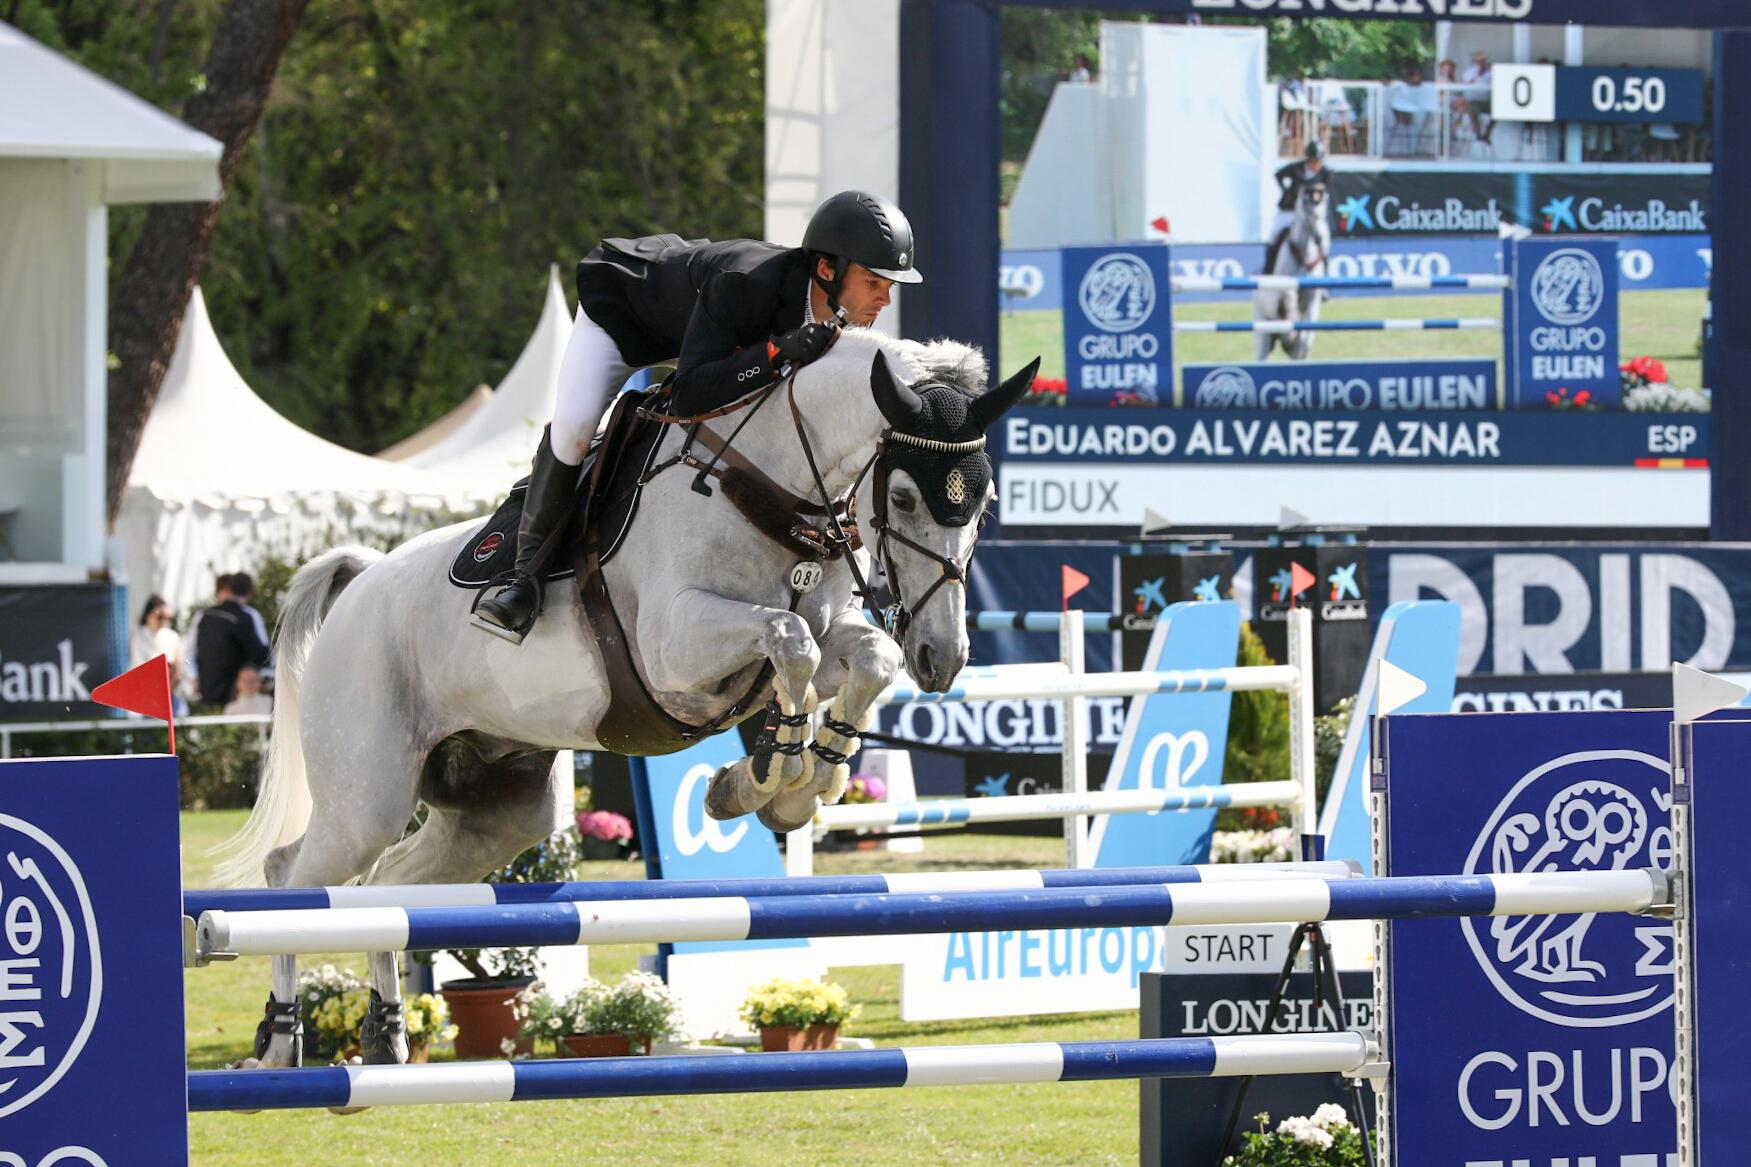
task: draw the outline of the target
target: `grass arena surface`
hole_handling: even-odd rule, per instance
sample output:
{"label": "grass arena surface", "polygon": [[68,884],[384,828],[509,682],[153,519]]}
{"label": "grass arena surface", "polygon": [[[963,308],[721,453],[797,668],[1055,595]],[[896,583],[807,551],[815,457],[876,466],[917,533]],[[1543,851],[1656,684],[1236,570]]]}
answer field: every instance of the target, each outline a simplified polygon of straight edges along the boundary
{"label": "grass arena surface", "polygon": [[[1619,297],[1620,361],[1647,354],[1663,361],[1674,386],[1701,388],[1700,330],[1706,302],[1703,290],[1683,290],[1624,292]],[[1338,360],[1494,357],[1500,362],[1503,341],[1499,331],[1331,332],[1318,334],[1312,360]],[[1418,295],[1349,298],[1334,292],[1322,308],[1323,320],[1354,320],[1501,316],[1501,297],[1488,294]],[[1043,358],[1039,376],[1056,379],[1065,377],[1061,312],[1042,310],[1007,313],[1000,317],[1001,368],[1019,367],[1038,354]],[[1251,334],[1179,334],[1174,338],[1176,404],[1181,385],[1180,368],[1185,364],[1251,362],[1255,342]],[[1180,320],[1251,320],[1251,301],[1176,304],[1174,314]]]}
{"label": "grass arena surface", "polygon": [[[522,1164],[709,1164],[714,1167],[790,1162],[868,1167],[873,1157],[895,1162],[1093,1167],[1137,1162],[1137,1082],[1106,1082],[847,1091],[830,1094],[774,1094],[384,1108],[346,1117],[308,1111],[191,1115],[191,1163],[198,1167],[400,1166],[412,1160],[455,1167],[517,1167]],[[848,968],[831,974],[865,1008],[846,1031],[884,1046],[1090,1040],[1138,1037],[1135,1012],[905,1024],[898,1020],[899,968]],[[269,958],[245,958],[186,972],[186,1034],[190,1069],[216,1068],[247,1054],[269,981]],[[820,874],[1059,867],[1064,859],[1061,838],[962,835],[932,834],[923,853],[816,852]],[[205,851],[240,826],[244,811],[182,814],[185,887],[205,886],[210,865]],[[615,980],[655,946],[593,946],[592,974]],[[578,879],[641,879],[642,864],[610,861],[580,864]],[[311,955],[300,967],[330,962],[365,972],[361,954]]]}

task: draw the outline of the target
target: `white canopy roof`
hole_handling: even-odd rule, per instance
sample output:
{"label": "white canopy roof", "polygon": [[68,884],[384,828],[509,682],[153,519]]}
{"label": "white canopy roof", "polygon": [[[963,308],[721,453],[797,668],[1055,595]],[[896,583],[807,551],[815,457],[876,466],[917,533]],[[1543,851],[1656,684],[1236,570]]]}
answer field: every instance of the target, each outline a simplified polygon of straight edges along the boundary
{"label": "white canopy roof", "polygon": [[253,392],[228,358],[214,332],[199,288],[190,301],[171,366],[147,424],[129,482],[161,499],[180,501],[249,500],[276,501],[317,490],[362,495],[421,496],[460,504],[479,496],[453,479],[351,451],[312,434],[277,413]]}
{"label": "white canopy roof", "polygon": [[535,332],[489,401],[440,441],[404,459],[401,464],[439,472],[444,479],[469,482],[479,488],[504,490],[527,472],[542,431],[553,415],[560,367],[574,318],[555,267],[550,269],[546,298]]}
{"label": "white canopy roof", "polygon": [[459,428],[476,412],[492,399],[492,388],[482,383],[460,403],[441,417],[413,434],[377,452],[374,456],[388,461],[399,462],[431,447]]}
{"label": "white canopy roof", "polygon": [[104,202],[209,201],[220,196],[217,165],[223,151],[220,143],[5,24],[0,24],[0,156],[105,161]]}

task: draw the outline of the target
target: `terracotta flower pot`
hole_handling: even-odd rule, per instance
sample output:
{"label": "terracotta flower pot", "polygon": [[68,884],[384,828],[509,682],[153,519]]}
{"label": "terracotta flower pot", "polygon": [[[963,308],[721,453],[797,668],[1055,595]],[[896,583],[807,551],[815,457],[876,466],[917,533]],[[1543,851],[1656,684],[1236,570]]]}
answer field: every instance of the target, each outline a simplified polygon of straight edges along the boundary
{"label": "terracotta flower pot", "polygon": [[631,1055],[631,1040],[623,1034],[590,1034],[586,1035],[568,1035],[562,1039],[565,1048],[575,1057],[622,1057]]}
{"label": "terracotta flower pot", "polygon": [[840,1028],[838,1024],[811,1024],[805,1027],[789,1026],[777,1026],[761,1027],[760,1032],[762,1050],[768,1052],[792,1052],[814,1050],[829,1050],[835,1047]]}
{"label": "terracotta flower pot", "polygon": [[[485,981],[470,979],[445,982],[440,991],[448,1006],[452,1023],[458,1027],[454,1048],[457,1059],[503,1058],[502,1042],[507,1039],[515,1040],[520,1024],[511,1010],[516,997],[533,982],[533,978],[509,978],[501,980]],[[518,1043],[516,1053],[530,1053],[527,1043]]]}
{"label": "terracotta flower pot", "polygon": [[409,1052],[408,1063],[413,1064],[425,1064],[429,1063],[430,1045],[429,1039],[424,1036],[409,1039]]}

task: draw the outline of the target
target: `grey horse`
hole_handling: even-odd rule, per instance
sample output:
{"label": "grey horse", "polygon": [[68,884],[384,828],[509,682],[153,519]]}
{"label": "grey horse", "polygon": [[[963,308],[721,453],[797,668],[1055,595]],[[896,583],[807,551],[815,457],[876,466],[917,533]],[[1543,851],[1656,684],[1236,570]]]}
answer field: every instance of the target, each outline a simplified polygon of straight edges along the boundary
{"label": "grey horse", "polygon": [[[1278,250],[1272,275],[1294,277],[1326,274],[1332,244],[1327,187],[1318,183],[1303,187],[1297,199],[1294,219],[1285,242]],[[1323,290],[1261,288],[1255,295],[1255,321],[1318,321],[1325,294]],[[1308,360],[1317,334],[1312,332],[1258,333],[1255,337],[1255,360],[1265,361],[1279,343],[1290,360]]]}
{"label": "grey horse", "polygon": [[[986,363],[978,350],[949,340],[922,345],[848,330],[820,360],[801,370],[772,403],[748,419],[733,448],[798,498],[855,495],[858,515],[886,517],[879,548],[892,591],[911,607],[899,642],[867,620],[847,556],[828,561],[819,586],[797,597],[790,583],[797,553],[756,531],[720,490],[702,498],[685,467],[659,474],[645,487],[636,522],[604,573],[639,675],[656,702],[674,718],[701,725],[735,706],[770,661],[770,690],[786,716],[820,710],[813,749],[781,753],[758,775],[747,764],[720,772],[715,800],[785,829],[807,823],[822,800],[838,799],[856,739],[832,728],[869,727],[876,699],[903,666],[923,688],[945,691],[967,659],[964,576],[992,490],[982,433],[1029,388],[1033,367],[986,394]],[[305,565],[291,581],[278,630],[278,696],[259,800],[216,875],[222,883],[286,886],[476,882],[552,832],[560,782],[569,798],[570,775],[555,773],[555,750],[598,748],[596,730],[610,699],[599,647],[573,587],[555,583],[548,591],[549,612],[522,646],[466,633],[471,593],[450,585],[446,568],[475,528],[468,523],[430,532],[384,555],[357,547],[333,549]],[[911,433],[928,445],[923,386],[933,402],[948,394],[978,440],[961,442],[984,470],[982,479],[948,473],[948,494],[977,484],[957,526],[932,514],[941,485],[872,459]],[[369,958],[374,999],[362,1049],[367,1062],[405,1062],[396,956],[381,952]],[[296,959],[279,957],[253,1060],[269,1067],[297,1064]],[[659,461],[678,449],[683,435],[675,428],[663,437]],[[733,415],[705,423],[722,437],[744,417]],[[403,837],[419,803],[429,808],[423,826]],[[866,575],[874,556],[854,552]],[[820,480],[803,452],[805,433]]]}

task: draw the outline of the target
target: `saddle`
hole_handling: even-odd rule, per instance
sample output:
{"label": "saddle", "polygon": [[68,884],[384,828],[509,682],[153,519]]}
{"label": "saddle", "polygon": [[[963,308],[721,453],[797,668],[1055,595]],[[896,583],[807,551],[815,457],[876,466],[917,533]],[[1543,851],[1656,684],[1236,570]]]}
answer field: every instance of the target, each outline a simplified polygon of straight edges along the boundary
{"label": "saddle", "polygon": [[[600,650],[610,690],[610,705],[597,729],[597,739],[616,754],[644,756],[670,755],[738,720],[765,702],[773,670],[768,662],[743,698],[706,726],[694,726],[675,719],[655,701],[640,678],[602,570],[621,547],[635,520],[643,487],[659,473],[675,465],[696,471],[695,491],[711,494],[706,478],[716,478],[725,498],[762,534],[805,560],[820,562],[843,555],[844,549],[828,538],[826,511],[785,491],[703,426],[692,425],[681,451],[659,464],[658,455],[669,420],[661,410],[667,403],[669,383],[654,391],[622,393],[586,454],[581,471],[576,505],[542,572],[545,582],[575,576],[585,616]],[[505,502],[464,544],[449,569],[453,585],[474,590],[502,580],[513,569],[519,521],[527,488],[527,478],[515,484]],[[843,508],[835,512],[841,523],[855,533],[851,515]],[[696,443],[712,453],[709,463],[692,454]]]}

